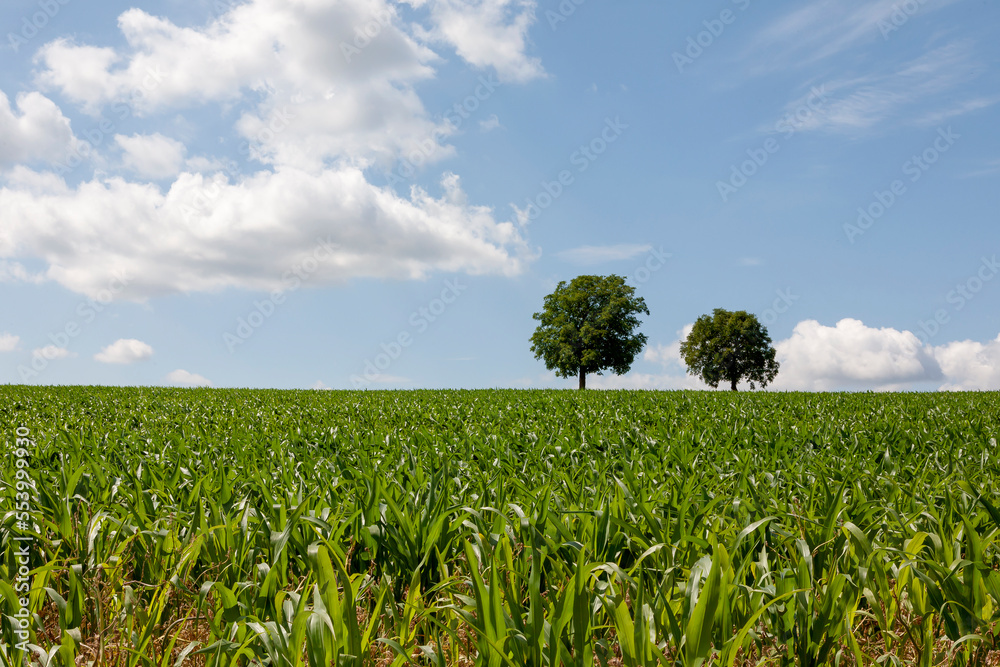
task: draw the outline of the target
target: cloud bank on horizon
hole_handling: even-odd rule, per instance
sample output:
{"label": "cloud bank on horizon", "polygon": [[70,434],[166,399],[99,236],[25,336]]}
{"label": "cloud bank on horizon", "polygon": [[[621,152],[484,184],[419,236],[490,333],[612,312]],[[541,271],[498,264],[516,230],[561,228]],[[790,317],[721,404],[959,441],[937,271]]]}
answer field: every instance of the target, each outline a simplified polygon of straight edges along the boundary
{"label": "cloud bank on horizon", "polygon": [[[814,320],[801,321],[796,325],[790,338],[774,342],[781,370],[769,390],[782,391],[831,391],[844,390],[905,391],[920,385],[930,385],[944,391],[966,391],[991,390],[1000,387],[1000,336],[986,344],[973,341],[955,341],[936,346],[922,342],[915,333],[888,328],[873,328],[856,319],[844,319],[832,326],[825,326]],[[684,374],[684,365],[680,353],[680,343],[690,332],[693,325],[687,325],[672,343],[648,347],[644,354],[645,360],[660,365],[664,371],[659,374],[637,374],[621,378],[611,377],[597,378],[593,386],[601,388],[666,389],[707,389],[699,379]]]}

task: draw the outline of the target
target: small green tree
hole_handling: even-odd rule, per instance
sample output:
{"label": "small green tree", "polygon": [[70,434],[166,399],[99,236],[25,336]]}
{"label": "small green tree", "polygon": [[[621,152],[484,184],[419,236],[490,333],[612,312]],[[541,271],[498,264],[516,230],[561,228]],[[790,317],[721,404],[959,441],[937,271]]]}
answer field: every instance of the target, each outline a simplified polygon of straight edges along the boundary
{"label": "small green tree", "polygon": [[773,381],[779,370],[779,364],[775,359],[776,353],[767,330],[757,319],[755,315],[742,311],[731,312],[723,309],[714,309],[712,316],[704,315],[697,320],[691,332],[680,347],[680,353],[688,368],[689,373],[699,376],[705,383],[714,388],[724,381],[729,382],[731,389],[737,392],[737,384],[742,380],[749,380],[752,390],[758,382],[762,388]]}
{"label": "small green tree", "polygon": [[543,359],[547,368],[566,378],[579,376],[579,389],[586,389],[586,375],[610,369],[618,375],[628,372],[636,356],[646,344],[647,336],[635,332],[640,324],[638,313],[650,314],[643,298],[634,296],[635,288],[627,285],[623,276],[586,276],[576,277],[568,284],[564,281],[560,282],[553,293],[545,298],[543,311],[532,316],[540,323],[531,339],[533,351],[537,359]]}

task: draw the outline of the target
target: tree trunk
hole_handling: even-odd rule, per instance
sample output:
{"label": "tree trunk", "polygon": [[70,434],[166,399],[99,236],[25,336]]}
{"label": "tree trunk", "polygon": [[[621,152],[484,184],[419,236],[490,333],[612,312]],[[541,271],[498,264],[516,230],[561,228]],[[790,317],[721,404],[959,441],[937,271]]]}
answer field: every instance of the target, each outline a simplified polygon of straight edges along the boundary
{"label": "tree trunk", "polygon": [[582,390],[586,389],[586,374],[583,368],[581,366],[579,373],[579,389]]}
{"label": "tree trunk", "polygon": [[737,381],[738,380],[735,379],[731,380],[731,390],[735,392],[736,391],[738,391],[737,386]]}

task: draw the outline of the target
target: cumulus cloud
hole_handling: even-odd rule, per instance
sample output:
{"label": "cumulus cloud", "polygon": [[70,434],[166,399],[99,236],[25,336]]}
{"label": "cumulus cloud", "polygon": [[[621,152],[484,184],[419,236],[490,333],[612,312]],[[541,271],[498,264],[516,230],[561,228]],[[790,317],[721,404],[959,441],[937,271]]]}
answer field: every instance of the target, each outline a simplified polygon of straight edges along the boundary
{"label": "cumulus cloud", "polygon": [[44,88],[55,89],[95,116],[108,105],[125,101],[140,115],[216,102],[233,103],[249,98],[258,102],[240,117],[237,126],[255,156],[265,161],[315,169],[329,159],[347,158],[356,163],[388,159],[430,146],[424,156],[442,157],[451,153],[437,141],[450,133],[447,125],[431,122],[413,85],[435,75],[431,65],[441,59],[427,44],[446,43],[454,46],[461,57],[477,67],[493,67],[502,81],[525,81],[543,74],[539,60],[526,56],[528,30],[534,22],[535,0],[410,0],[412,7],[424,9],[432,28],[404,22],[389,0],[313,0],[291,3],[280,0],[253,0],[237,5],[204,27],[182,27],[137,8],[122,13],[118,23],[129,48],[96,47],[61,38],[42,47],[36,59],[41,66],[37,81]]}
{"label": "cumulus cloud", "polygon": [[915,383],[942,380],[943,376],[941,369],[930,350],[924,347],[912,332],[886,328],[873,328],[856,319],[843,319],[833,327],[825,326],[814,320],[807,320],[797,324],[790,338],[776,343],[777,359],[781,365],[774,387],[780,389],[823,391],[842,389],[865,389],[888,390],[903,388]]}
{"label": "cumulus cloud", "polygon": [[802,321],[796,326],[791,337],[775,344],[781,368],[774,387],[778,389],[815,390],[868,389],[877,390],[911,390],[929,384],[943,390],[1000,390],[1000,338],[984,343],[970,340],[952,342],[938,346],[923,345],[914,333],[890,328],[872,328],[855,319],[843,319],[834,327],[824,326],[813,320]]}
{"label": "cumulus cloud", "polygon": [[[843,319],[834,326],[825,326],[813,320],[800,321],[790,337],[774,344],[781,367],[775,382],[769,389],[790,391],[855,391],[859,390],[898,391],[933,388],[948,391],[1000,390],[1000,338],[984,343],[969,340],[948,343],[937,347],[922,344],[913,332],[871,327],[856,319]],[[669,343],[648,346],[643,355],[643,361],[662,367],[662,372],[631,372],[624,376],[593,376],[588,379],[588,387],[603,389],[708,389],[699,379],[686,374],[686,368],[680,355],[680,343],[689,335],[694,325],[689,324],[679,331],[676,339]],[[549,373],[542,385],[552,385],[556,380]],[[524,381],[525,386],[537,383]]]}
{"label": "cumulus cloud", "polygon": [[212,386],[211,381],[201,375],[189,372],[182,369],[178,369],[167,374],[165,379],[168,384],[185,387],[208,387]]}
{"label": "cumulus cloud", "polygon": [[[871,327],[856,319],[843,319],[834,326],[825,326],[813,320],[800,321],[790,337],[774,344],[781,367],[775,382],[767,389],[782,391],[907,391],[936,388],[945,391],[1000,390],[1000,336],[990,342],[958,341],[935,347],[922,344],[913,332]],[[677,338],[667,344],[650,344],[643,353],[642,361],[660,367],[659,372],[639,368],[625,375],[588,376],[587,385],[593,389],[702,390],[711,389],[696,377],[689,375],[680,353],[680,346],[694,328],[692,323],[677,331]],[[566,384],[550,372],[535,378],[522,378],[515,383],[522,386],[557,386]]]}
{"label": "cumulus cloud", "polygon": [[[57,90],[92,114],[124,100],[138,116],[213,103],[250,103],[235,125],[244,138],[243,151],[264,162],[317,170],[329,159],[346,159],[356,164],[367,164],[374,159],[390,160],[429,141],[437,149],[437,135],[447,135],[447,128],[431,122],[413,86],[433,75],[434,52],[413,40],[397,17],[394,5],[384,0],[313,0],[291,3],[280,0],[255,0],[237,5],[204,27],[183,27],[135,8],[122,13],[118,24],[129,47],[119,51],[57,40],[42,48],[36,60],[43,66],[38,76],[39,85]],[[356,56],[343,51],[357,41],[358,30],[372,23],[379,31]]]}
{"label": "cumulus cloud", "polygon": [[984,343],[969,340],[953,342],[934,348],[933,353],[947,379],[940,389],[957,391],[974,390],[1000,390],[1000,335],[995,340]]}
{"label": "cumulus cloud", "polygon": [[32,283],[36,284],[45,282],[45,276],[37,273],[33,273],[26,268],[23,264],[15,261],[9,261],[0,259],[0,283],[13,282],[17,282]]}
{"label": "cumulus cloud", "polygon": [[676,332],[677,338],[669,343],[648,346],[643,353],[643,360],[662,367],[662,373],[630,373],[624,376],[595,377],[593,384],[588,379],[588,387],[592,384],[594,388],[613,389],[637,389],[660,390],[695,389],[710,389],[698,378],[687,374],[685,365],[680,353],[680,345],[692,331],[694,324],[690,323]]}
{"label": "cumulus cloud", "polygon": [[75,143],[69,121],[54,102],[38,92],[20,93],[16,99],[16,113],[11,107],[9,98],[0,90],[0,166],[41,161],[54,162],[65,159]]}
{"label": "cumulus cloud", "polygon": [[24,247],[48,263],[47,277],[74,291],[94,297],[122,270],[134,277],[117,298],[137,300],[170,293],[217,290],[227,287],[267,290],[287,287],[289,278],[306,261],[319,262],[308,275],[310,285],[338,284],[355,277],[418,279],[434,271],[513,275],[521,271],[530,254],[514,223],[495,221],[491,209],[469,204],[456,176],[448,174],[442,182],[443,196],[438,199],[415,187],[408,199],[368,183],[359,169],[345,167],[313,174],[291,169],[260,173],[241,183],[207,182],[202,175],[182,174],[166,193],[149,184],[134,184],[119,178],[89,181],[74,188],[56,187],[42,194],[7,188],[0,189],[0,211],[5,213],[0,245],[0,259]]}
{"label": "cumulus cloud", "polygon": [[[413,186],[404,194],[370,182],[368,170],[390,166],[418,151],[424,164],[454,151],[443,143],[453,128],[431,120],[414,86],[433,75],[437,54],[422,40],[389,0],[248,0],[203,26],[184,27],[134,8],[118,17],[125,44],[117,48],[93,46],[61,38],[44,46],[37,54],[38,82],[93,114],[114,112],[122,99],[129,101],[130,113],[149,117],[211,104],[241,109],[231,128],[253,173],[223,172],[217,156],[201,155],[185,160],[186,146],[159,133],[119,136],[92,150],[101,166],[117,164],[101,151],[120,152],[122,173],[104,170],[69,184],[55,174],[17,166],[0,189],[0,270],[3,280],[49,280],[86,295],[94,296],[117,270],[138,276],[118,298],[142,300],[164,294],[239,288],[266,290],[288,287],[288,276],[321,245],[326,257],[308,277],[310,286],[334,285],[359,277],[419,279],[433,272],[515,275],[534,257],[516,224],[470,202],[454,174],[444,174],[440,195]],[[494,67],[512,80],[528,79],[523,37],[533,15],[533,1],[497,0],[455,4],[442,0],[413,6],[448,36],[460,26],[485,32],[483,50],[470,50],[471,63]],[[42,260],[42,272],[28,275],[17,259]],[[358,29],[370,25],[379,29],[358,48]]]}
{"label": "cumulus cloud", "polygon": [[316,83],[336,80],[360,81],[373,74],[381,75],[387,65],[397,68],[397,75],[427,74],[420,61],[433,58],[391,20],[365,50],[366,57],[349,62],[339,45],[354,42],[356,29],[375,17],[396,15],[391,4],[382,0],[316,1],[290,3],[283,0],[254,0],[236,5],[206,26],[183,27],[139,9],[126,10],[117,22],[129,48],[120,51],[107,47],[96,47],[61,38],[42,47],[35,60],[44,66],[37,78],[41,85],[56,89],[92,113],[117,100],[132,99],[135,89],[146,93],[134,101],[139,113],[148,113],[167,106],[190,106],[212,101],[237,101],[250,88],[263,92],[275,84],[301,83],[312,89]]}
{"label": "cumulus cloud", "polygon": [[157,133],[150,135],[115,136],[115,141],[122,151],[123,165],[141,176],[157,180],[175,176],[179,173],[184,162],[185,146],[180,142]]}
{"label": "cumulus cloud", "polygon": [[535,23],[537,2],[533,0],[404,0],[415,6],[430,6],[433,27],[427,35],[452,45],[460,57],[476,67],[493,67],[504,81],[522,82],[544,76],[544,70],[539,59],[526,55],[528,29]]}
{"label": "cumulus cloud", "polygon": [[101,352],[95,355],[94,359],[102,363],[121,364],[130,364],[150,358],[153,353],[153,348],[144,342],[134,339],[120,339],[110,345],[103,348]]}
{"label": "cumulus cloud", "polygon": [[645,361],[656,363],[668,368],[674,366],[684,368],[683,361],[680,354],[680,346],[683,341],[687,339],[694,327],[694,323],[689,323],[677,332],[677,339],[668,344],[663,344],[647,347],[644,353],[643,357]]}
{"label": "cumulus cloud", "polygon": [[17,349],[17,346],[20,340],[20,336],[13,335],[8,333],[0,334],[0,352],[11,352]]}

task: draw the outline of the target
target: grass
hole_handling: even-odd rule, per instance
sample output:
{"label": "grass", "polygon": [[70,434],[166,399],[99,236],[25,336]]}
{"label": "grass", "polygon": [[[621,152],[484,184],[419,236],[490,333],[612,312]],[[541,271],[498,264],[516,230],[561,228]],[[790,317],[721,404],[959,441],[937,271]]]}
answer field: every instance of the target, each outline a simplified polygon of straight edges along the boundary
{"label": "grass", "polygon": [[[8,464],[0,477],[3,517],[0,529],[0,664],[20,662],[15,624],[22,596],[28,599],[29,660],[42,665],[486,665],[951,665],[997,665],[1000,612],[1000,466],[996,452],[999,394],[749,394],[674,392],[335,392],[5,387],[0,405]],[[30,543],[30,594],[17,592],[17,549]],[[28,494],[28,521],[19,523],[18,492]],[[31,435],[18,443],[18,427]]]}

